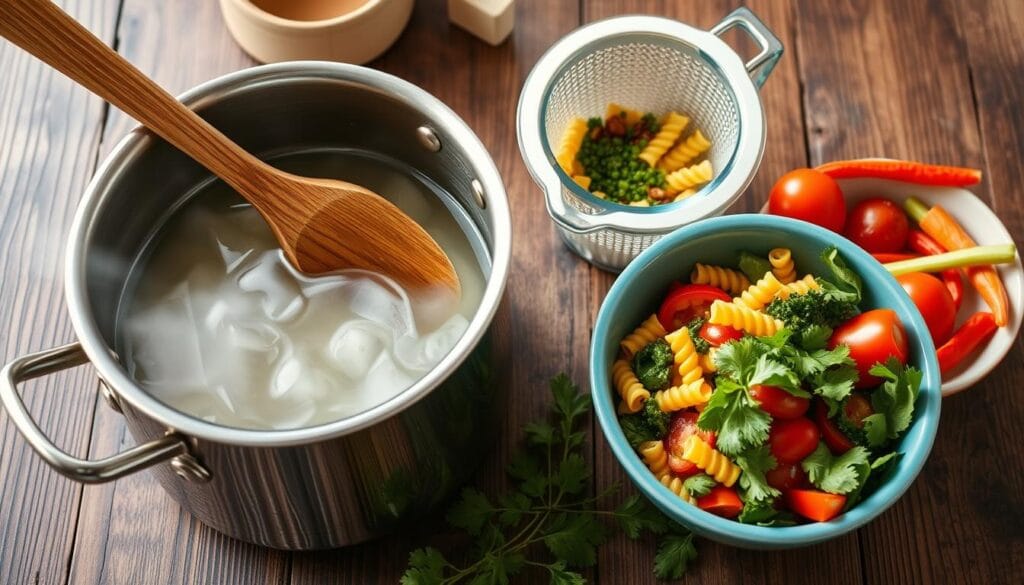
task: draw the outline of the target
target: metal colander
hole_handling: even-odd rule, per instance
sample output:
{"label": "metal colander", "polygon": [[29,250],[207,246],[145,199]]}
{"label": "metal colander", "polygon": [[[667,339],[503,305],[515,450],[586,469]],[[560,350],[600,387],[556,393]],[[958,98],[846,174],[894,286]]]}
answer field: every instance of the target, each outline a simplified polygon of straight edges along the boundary
{"label": "metal colander", "polygon": [[[618,271],[660,237],[682,225],[724,212],[741,194],[755,174],[762,156],[765,140],[764,112],[757,91],[782,55],[782,44],[747,8],[739,8],[708,32],[663,17],[625,16],[600,21],[578,29],[551,47],[540,59],[525,82],[518,106],[517,125],[520,148],[530,172],[545,192],[548,211],[569,247],[587,260],[603,268]],[[553,151],[571,118],[602,116],[610,102],[659,115],[673,110],[691,117],[687,131],[698,127],[713,145],[706,155],[714,167],[715,178],[695,195],[679,202],[648,208],[626,206],[600,199],[578,185],[557,165]],[[761,47],[759,54],[746,64],[718,36],[736,25],[748,32]]]}

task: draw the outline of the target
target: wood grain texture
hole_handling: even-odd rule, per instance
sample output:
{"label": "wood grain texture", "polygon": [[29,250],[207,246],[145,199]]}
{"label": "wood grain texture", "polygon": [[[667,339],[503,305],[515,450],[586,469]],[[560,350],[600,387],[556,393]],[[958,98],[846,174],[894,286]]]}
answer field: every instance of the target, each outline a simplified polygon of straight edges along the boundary
{"label": "wood grain texture", "polygon": [[[19,355],[68,342],[74,338],[62,299],[63,244],[76,202],[94,167],[104,108],[102,102],[6,41],[0,41],[0,210],[0,249],[4,250],[2,264],[3,285],[0,290],[0,353],[5,361]],[[0,412],[0,583],[58,583],[64,580],[73,545],[81,487],[55,473],[27,446],[5,415]],[[79,368],[26,385],[24,392],[31,412],[59,446],[72,453],[82,454],[89,441],[92,411],[95,404],[95,377],[88,368]],[[113,40],[118,1],[62,2],[66,8],[108,43]]]}
{"label": "wood grain texture", "polygon": [[[746,0],[783,41],[787,52],[762,91],[768,125],[766,155],[750,189],[732,210],[757,210],[777,176],[790,168],[853,156],[894,156],[984,168],[986,181],[975,190],[994,207],[1014,235],[1024,233],[1023,153],[1024,53],[1024,7],[1016,0],[984,0],[967,4],[948,0],[868,1]],[[513,327],[512,394],[494,458],[480,473],[478,483],[488,490],[503,484],[503,466],[522,424],[546,412],[548,377],[563,369],[584,384],[591,324],[614,276],[589,267],[563,247],[544,211],[539,192],[520,160],[514,132],[514,110],[521,82],[543,50],[581,22],[628,12],[668,15],[707,29],[738,4],[732,1],[588,0],[579,3],[518,0],[515,36],[500,47],[488,47],[447,22],[442,0],[420,0],[408,29],[393,49],[372,65],[410,80],[448,103],[479,134],[504,176],[515,220],[514,268],[508,291]],[[62,583],[67,570],[72,583],[396,583],[411,548],[431,544],[452,552],[467,545],[443,532],[441,517],[432,518],[400,535],[335,552],[291,554],[252,547],[221,536],[182,513],[147,474],[81,490],[40,463],[0,413],[0,583]],[[686,583],[767,583],[1020,582],[1024,576],[1024,452],[1014,440],[1024,409],[1017,382],[1024,370],[1024,347],[1019,343],[999,368],[977,388],[944,402],[942,426],[930,461],[907,495],[869,527],[826,545],[784,553],[740,551],[701,540],[700,558]],[[60,289],[60,239],[98,151],[104,154],[135,123],[113,108],[105,119],[100,103],[9,45],[0,42],[0,249],[5,251],[0,306],[4,358],[72,339]],[[119,51],[173,93],[252,63],[229,38],[214,2],[195,0],[162,3],[126,0],[117,34]],[[106,454],[131,443],[120,416],[95,401],[92,374],[84,368],[28,388],[29,405],[62,446],[76,453]],[[654,542],[619,539],[604,547],[590,576],[597,583],[650,583]],[[68,8],[105,40],[113,42],[117,0],[81,0]],[[627,480],[596,429],[593,444],[596,489]],[[752,48],[739,34],[726,39],[744,52]]]}

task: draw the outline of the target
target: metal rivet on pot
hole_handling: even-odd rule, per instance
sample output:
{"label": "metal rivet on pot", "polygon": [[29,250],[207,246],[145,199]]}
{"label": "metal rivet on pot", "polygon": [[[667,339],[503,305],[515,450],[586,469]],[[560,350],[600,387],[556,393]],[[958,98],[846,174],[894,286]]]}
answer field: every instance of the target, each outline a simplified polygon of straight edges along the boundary
{"label": "metal rivet on pot", "polygon": [[434,130],[427,126],[421,126],[417,128],[417,136],[422,146],[427,150],[431,152],[439,152],[442,146],[439,138]]}
{"label": "metal rivet on pot", "polygon": [[113,410],[119,413],[124,413],[119,398],[104,380],[100,379],[99,382],[99,392],[108,406]]}
{"label": "metal rivet on pot", "polygon": [[475,201],[481,209],[486,209],[486,201],[484,197],[484,191],[482,185],[479,180],[473,179],[471,182],[471,186],[473,193]]}
{"label": "metal rivet on pot", "polygon": [[171,459],[170,464],[175,473],[181,478],[188,481],[196,483],[207,483],[212,477],[211,472],[195,457],[189,454],[182,454]]}

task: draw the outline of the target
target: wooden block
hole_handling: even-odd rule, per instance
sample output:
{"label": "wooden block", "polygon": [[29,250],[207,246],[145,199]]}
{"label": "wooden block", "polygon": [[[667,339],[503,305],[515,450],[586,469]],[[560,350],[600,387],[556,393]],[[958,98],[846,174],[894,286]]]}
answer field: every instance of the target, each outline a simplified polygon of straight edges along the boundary
{"label": "wooden block", "polygon": [[514,27],[515,15],[515,0],[448,0],[448,17],[451,22],[492,45],[497,45],[503,42],[509,35]]}

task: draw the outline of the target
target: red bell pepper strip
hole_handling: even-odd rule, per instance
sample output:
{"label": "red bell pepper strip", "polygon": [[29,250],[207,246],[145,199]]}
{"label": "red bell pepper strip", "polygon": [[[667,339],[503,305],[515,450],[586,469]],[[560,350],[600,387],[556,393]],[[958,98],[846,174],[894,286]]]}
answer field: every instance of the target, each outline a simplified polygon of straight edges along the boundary
{"label": "red bell pepper strip", "polygon": [[677,287],[671,286],[669,292],[658,311],[658,318],[664,328],[668,331],[673,331],[683,326],[695,316],[700,314],[709,307],[714,300],[732,301],[732,297],[722,289],[710,285],[690,284]]}
{"label": "red bell pepper strip", "polygon": [[926,185],[951,186],[968,186],[980,183],[983,173],[977,169],[927,164],[918,162],[887,159],[857,159],[826,163],[817,167],[817,170],[835,179],[844,178],[877,178],[894,180]]}
{"label": "red bell pepper strip", "polygon": [[[904,206],[910,216],[918,222],[922,230],[948,250],[952,251],[976,246],[975,242],[947,211],[937,204],[930,209],[923,203],[912,196],[905,201]],[[995,267],[987,264],[987,266],[972,266],[967,269],[967,274],[971,282],[992,311],[996,324],[1001,327],[1009,322],[1009,302],[1006,290]]]}
{"label": "red bell pepper strip", "polygon": [[945,373],[950,371],[958,365],[976,348],[991,337],[998,328],[992,313],[988,312],[977,312],[967,319],[964,323],[937,351],[937,356],[941,372]]}
{"label": "red bell pepper strip", "polygon": [[[925,255],[933,255],[945,253],[946,249],[929,235],[920,230],[915,229],[908,232],[908,245],[912,250]],[[945,285],[949,292],[958,311],[963,301],[964,286],[962,272],[957,269],[942,270],[941,275]]]}
{"label": "red bell pepper strip", "polygon": [[901,253],[872,253],[871,255],[879,262],[883,264],[911,259],[919,257],[919,254]]}

